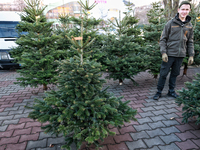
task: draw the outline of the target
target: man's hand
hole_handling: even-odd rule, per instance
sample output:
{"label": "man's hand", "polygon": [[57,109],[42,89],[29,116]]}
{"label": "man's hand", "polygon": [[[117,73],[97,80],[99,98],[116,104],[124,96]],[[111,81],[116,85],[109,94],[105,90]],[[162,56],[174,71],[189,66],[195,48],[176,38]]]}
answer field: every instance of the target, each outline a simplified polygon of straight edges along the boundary
{"label": "man's hand", "polygon": [[168,57],[166,53],[163,53],[162,55],[162,59],[164,62],[168,62]]}
{"label": "man's hand", "polygon": [[193,56],[190,56],[188,60],[188,65],[189,65],[193,64],[194,58],[193,60]]}

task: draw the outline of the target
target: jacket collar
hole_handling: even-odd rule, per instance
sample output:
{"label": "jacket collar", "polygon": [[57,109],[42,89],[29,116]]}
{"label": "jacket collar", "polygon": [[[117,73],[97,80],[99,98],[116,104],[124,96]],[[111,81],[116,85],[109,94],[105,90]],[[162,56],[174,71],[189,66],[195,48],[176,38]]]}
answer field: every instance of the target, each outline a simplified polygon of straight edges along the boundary
{"label": "jacket collar", "polygon": [[191,21],[191,17],[189,15],[187,16],[185,21],[183,22],[181,21],[179,17],[179,13],[178,12],[173,20],[181,25],[184,24],[185,24]]}

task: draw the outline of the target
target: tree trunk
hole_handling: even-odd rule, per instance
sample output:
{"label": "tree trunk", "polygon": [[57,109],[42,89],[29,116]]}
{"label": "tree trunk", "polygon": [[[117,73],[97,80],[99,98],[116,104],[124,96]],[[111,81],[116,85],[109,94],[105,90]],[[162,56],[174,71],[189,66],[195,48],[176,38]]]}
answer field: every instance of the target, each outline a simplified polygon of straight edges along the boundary
{"label": "tree trunk", "polygon": [[178,11],[179,1],[181,0],[163,0],[164,6],[166,11],[165,16],[168,20],[172,19],[174,16],[175,18],[175,16]]}
{"label": "tree trunk", "polygon": [[46,84],[43,84],[43,90],[45,90],[45,92],[48,88]]}

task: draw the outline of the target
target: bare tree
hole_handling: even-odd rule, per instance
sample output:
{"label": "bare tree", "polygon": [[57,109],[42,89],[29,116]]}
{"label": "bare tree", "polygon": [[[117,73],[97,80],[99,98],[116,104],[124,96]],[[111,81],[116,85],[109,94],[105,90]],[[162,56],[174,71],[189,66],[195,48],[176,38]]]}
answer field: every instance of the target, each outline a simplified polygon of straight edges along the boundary
{"label": "bare tree", "polygon": [[174,17],[177,12],[179,4],[179,1],[181,0],[163,0],[164,6],[166,11],[165,16],[165,17],[169,19],[167,20],[169,20]]}

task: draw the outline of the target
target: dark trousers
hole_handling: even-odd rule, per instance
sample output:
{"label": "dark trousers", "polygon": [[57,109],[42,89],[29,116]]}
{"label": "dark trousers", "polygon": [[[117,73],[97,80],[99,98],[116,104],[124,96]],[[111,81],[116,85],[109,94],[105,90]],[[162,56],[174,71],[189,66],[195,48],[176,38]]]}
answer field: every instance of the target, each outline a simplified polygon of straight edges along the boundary
{"label": "dark trousers", "polygon": [[171,72],[169,80],[169,90],[170,92],[174,92],[174,89],[176,85],[176,79],[177,77],[180,73],[180,69],[183,59],[182,57],[170,57],[169,55],[168,60],[168,62],[164,62],[164,61],[162,62],[160,72],[160,76],[158,82],[157,88],[159,93],[161,93],[163,89],[165,84],[166,78],[171,68]]}

